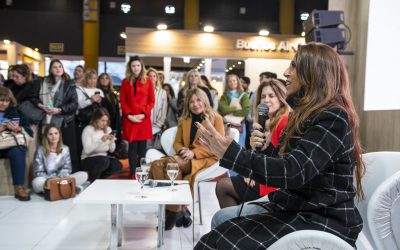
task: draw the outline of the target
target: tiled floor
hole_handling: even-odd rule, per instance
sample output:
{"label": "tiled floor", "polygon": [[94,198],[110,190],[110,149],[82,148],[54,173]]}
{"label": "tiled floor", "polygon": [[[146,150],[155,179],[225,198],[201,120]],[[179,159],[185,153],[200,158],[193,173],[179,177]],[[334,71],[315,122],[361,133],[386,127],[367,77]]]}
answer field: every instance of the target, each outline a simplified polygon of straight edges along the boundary
{"label": "tiled floor", "polygon": [[[0,250],[98,250],[107,249],[110,235],[110,207],[105,205],[74,205],[72,199],[53,202],[45,201],[41,196],[33,195],[31,202],[21,202],[10,196],[0,196]],[[130,206],[124,206],[124,226],[123,245],[119,249],[123,250],[134,249],[156,249],[157,242],[156,221],[157,206]],[[205,233],[209,231],[212,216],[219,208],[215,194],[215,183],[202,183],[203,213],[204,226],[199,225],[198,216],[195,219],[195,243]],[[191,228],[175,228],[165,233],[165,243],[162,249],[184,250],[193,249],[192,238],[192,232]],[[198,215],[197,207],[194,214]]]}

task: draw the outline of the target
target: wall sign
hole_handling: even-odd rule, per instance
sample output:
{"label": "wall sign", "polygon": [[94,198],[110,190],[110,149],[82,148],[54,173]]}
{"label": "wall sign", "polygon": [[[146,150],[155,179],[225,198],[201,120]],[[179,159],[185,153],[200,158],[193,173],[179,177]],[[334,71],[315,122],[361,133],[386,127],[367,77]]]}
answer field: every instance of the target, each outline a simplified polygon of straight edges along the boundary
{"label": "wall sign", "polygon": [[299,45],[304,43],[293,43],[286,41],[280,41],[278,44],[274,42],[261,40],[252,41],[248,41],[241,39],[237,39],[236,42],[236,48],[239,49],[243,50],[260,51],[272,51],[289,52],[291,51],[296,52]]}
{"label": "wall sign", "polygon": [[63,53],[64,51],[64,43],[49,43],[49,52]]}

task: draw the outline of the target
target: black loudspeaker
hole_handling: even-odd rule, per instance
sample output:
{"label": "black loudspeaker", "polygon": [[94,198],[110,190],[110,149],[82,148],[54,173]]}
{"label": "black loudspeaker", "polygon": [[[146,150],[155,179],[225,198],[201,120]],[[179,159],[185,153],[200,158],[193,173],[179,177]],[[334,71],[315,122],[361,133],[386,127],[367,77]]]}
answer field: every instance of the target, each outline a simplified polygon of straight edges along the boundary
{"label": "black loudspeaker", "polygon": [[343,48],[344,44],[346,40],[346,30],[341,28],[315,28],[305,36],[306,43],[311,42],[313,41],[323,43],[332,46],[338,45],[338,48]]}
{"label": "black loudspeaker", "polygon": [[335,11],[317,10],[313,10],[306,21],[303,22],[303,29],[306,35],[312,31],[313,29],[320,28],[334,28],[341,24],[344,24],[344,15],[343,11]]}

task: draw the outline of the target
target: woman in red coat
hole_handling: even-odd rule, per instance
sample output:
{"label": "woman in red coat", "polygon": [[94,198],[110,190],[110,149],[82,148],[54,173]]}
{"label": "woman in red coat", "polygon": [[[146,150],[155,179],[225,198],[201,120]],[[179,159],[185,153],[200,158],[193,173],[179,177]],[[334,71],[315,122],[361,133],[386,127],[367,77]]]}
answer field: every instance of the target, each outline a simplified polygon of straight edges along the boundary
{"label": "woman in red coat", "polygon": [[129,61],[126,68],[126,78],[123,80],[121,85],[120,100],[123,118],[123,139],[129,141],[129,148],[128,155],[130,167],[130,176],[134,179],[135,169],[139,164],[140,158],[145,156],[146,148],[146,141],[153,138],[152,135],[151,112],[155,102],[154,91],[154,87],[151,80],[146,77],[144,64],[142,59],[137,56],[133,56]]}

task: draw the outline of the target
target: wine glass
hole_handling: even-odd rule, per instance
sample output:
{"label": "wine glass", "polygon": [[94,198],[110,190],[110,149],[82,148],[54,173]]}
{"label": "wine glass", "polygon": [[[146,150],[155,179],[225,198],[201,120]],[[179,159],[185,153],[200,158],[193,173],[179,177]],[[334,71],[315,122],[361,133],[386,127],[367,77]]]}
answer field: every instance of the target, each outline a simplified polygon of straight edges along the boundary
{"label": "wine glass", "polygon": [[144,184],[148,177],[148,172],[144,169],[140,167],[137,167],[136,169],[135,176],[136,174],[136,179],[139,183],[141,185],[140,190],[140,196],[137,197],[139,198],[147,198],[147,197],[143,195],[143,190]]}
{"label": "wine glass", "polygon": [[174,188],[174,181],[178,175],[179,173],[179,165],[176,163],[168,163],[167,166],[167,174],[169,177],[171,181],[171,189],[168,190],[171,191],[176,191],[178,190]]}
{"label": "wine glass", "polygon": [[149,173],[151,165],[151,161],[150,158],[142,157],[140,160],[140,167]]}

